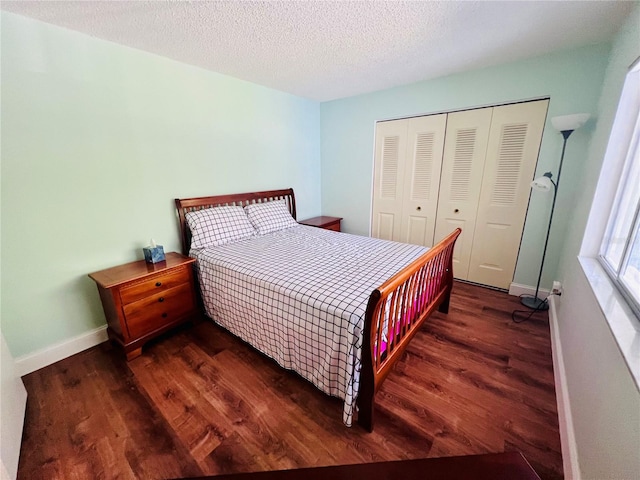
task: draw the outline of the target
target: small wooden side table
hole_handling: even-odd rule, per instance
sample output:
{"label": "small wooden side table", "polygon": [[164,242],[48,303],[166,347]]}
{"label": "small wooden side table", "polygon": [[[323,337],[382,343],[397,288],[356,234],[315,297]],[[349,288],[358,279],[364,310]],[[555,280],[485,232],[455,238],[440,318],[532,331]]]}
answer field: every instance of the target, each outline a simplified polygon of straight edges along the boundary
{"label": "small wooden side table", "polygon": [[339,232],[342,230],[340,225],[342,218],[340,217],[323,216],[319,216],[299,221],[299,223],[304,225],[316,227]]}
{"label": "small wooden side table", "polygon": [[97,285],[108,325],[108,338],[123,346],[128,361],[140,355],[145,342],[198,314],[198,306],[193,267],[195,259],[172,252],[166,254],[165,261],[152,264],[143,260],[129,263],[89,274]]}

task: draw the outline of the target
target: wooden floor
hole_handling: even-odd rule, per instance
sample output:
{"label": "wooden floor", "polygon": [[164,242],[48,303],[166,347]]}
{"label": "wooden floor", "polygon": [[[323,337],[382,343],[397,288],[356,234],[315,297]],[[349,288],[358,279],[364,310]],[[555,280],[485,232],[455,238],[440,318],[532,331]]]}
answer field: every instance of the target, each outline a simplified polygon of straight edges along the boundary
{"label": "wooden floor", "polygon": [[436,313],[419,332],[377,396],[375,431],[370,434],[358,427],[343,427],[341,401],[325,396],[297,375],[284,371],[239,340],[207,321],[186,327],[160,338],[143,350],[143,356],[127,363],[122,352],[106,343],[23,377],[29,395],[18,475],[19,479],[168,478],[458,455],[520,451],[543,479],[563,478],[547,313],[538,313],[527,322],[516,324],[511,319],[511,311],[519,307],[518,299],[499,292],[456,282],[449,315]]}

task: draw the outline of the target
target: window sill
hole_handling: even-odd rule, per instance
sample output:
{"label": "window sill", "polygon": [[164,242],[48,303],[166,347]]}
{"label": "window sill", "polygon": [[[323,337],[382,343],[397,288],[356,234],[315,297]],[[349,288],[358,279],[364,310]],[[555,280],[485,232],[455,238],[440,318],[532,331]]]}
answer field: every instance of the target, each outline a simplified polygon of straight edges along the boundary
{"label": "window sill", "polygon": [[609,277],[601,265],[595,258],[585,257],[578,257],[579,262],[599,304],[603,314],[607,321],[620,350],[638,389],[640,390],[640,324],[630,309],[622,296],[613,285]]}

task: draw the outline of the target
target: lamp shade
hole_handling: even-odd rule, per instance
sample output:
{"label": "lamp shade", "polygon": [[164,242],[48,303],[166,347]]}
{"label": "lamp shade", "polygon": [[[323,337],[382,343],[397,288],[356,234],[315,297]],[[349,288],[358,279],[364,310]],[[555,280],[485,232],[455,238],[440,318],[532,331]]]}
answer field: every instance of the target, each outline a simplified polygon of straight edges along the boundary
{"label": "lamp shade", "polygon": [[588,121],[590,117],[590,113],[582,113],[578,114],[574,114],[552,117],[551,122],[554,128],[560,132],[567,131],[573,131],[581,127]]}
{"label": "lamp shade", "polygon": [[531,182],[530,186],[534,189],[539,191],[543,191],[545,192],[551,190],[553,184],[549,176],[544,176],[537,178]]}

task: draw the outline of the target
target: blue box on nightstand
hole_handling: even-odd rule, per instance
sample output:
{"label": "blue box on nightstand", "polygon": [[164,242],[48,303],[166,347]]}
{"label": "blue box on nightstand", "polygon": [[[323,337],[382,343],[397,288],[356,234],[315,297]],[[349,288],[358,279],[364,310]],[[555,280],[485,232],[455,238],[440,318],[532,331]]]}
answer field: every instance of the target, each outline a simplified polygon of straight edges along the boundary
{"label": "blue box on nightstand", "polygon": [[147,263],[156,263],[160,262],[165,261],[165,256],[163,246],[157,245],[153,247],[143,247],[144,256]]}

